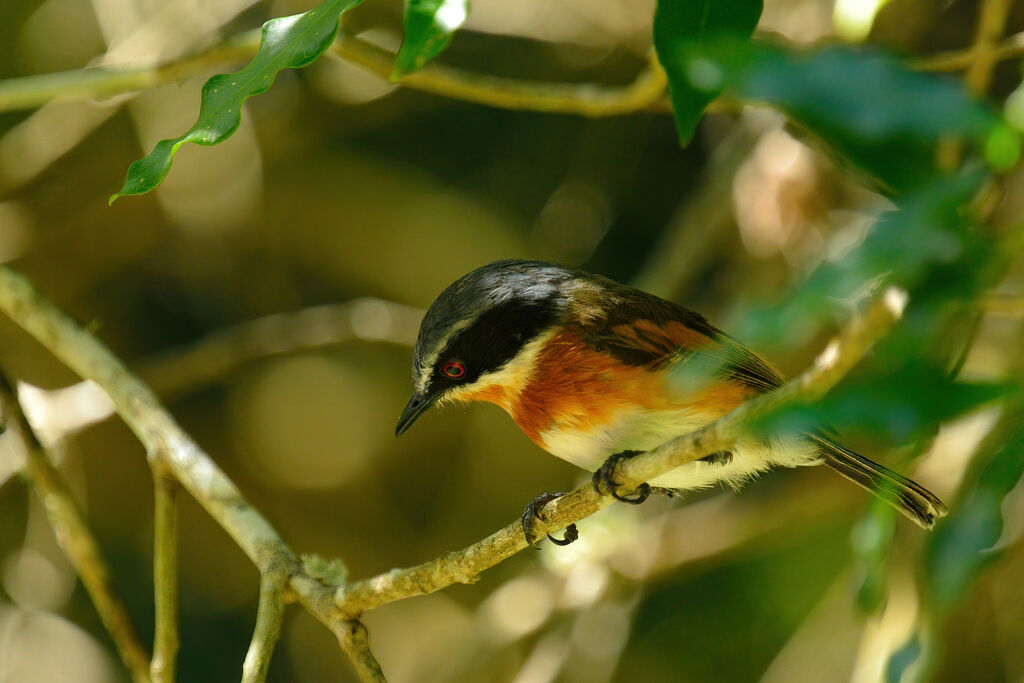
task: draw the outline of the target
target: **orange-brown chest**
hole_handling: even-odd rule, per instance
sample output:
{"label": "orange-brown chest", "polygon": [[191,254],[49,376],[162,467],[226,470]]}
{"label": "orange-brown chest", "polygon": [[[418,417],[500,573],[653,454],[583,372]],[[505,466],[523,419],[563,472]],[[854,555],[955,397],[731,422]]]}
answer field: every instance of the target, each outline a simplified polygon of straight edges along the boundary
{"label": "orange-brown chest", "polygon": [[506,408],[523,431],[544,448],[543,434],[551,430],[588,433],[611,425],[622,415],[650,412],[695,410],[703,414],[718,415],[728,412],[744,400],[747,392],[733,383],[715,382],[694,391],[682,393],[675,389],[667,371],[625,364],[610,354],[596,350],[574,333],[564,332],[552,337],[538,353],[528,380],[518,391],[505,394]]}

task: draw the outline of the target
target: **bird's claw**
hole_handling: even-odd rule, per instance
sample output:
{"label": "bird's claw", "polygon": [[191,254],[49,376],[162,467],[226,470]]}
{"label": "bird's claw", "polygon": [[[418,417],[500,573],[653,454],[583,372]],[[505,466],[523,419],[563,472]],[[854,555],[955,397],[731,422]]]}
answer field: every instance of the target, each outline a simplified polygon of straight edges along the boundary
{"label": "bird's claw", "polygon": [[[546,504],[565,494],[561,492],[557,493],[545,493],[537,497],[527,504],[521,518],[521,526],[528,544],[535,549],[540,549],[534,538],[533,528],[535,519],[543,520],[542,511]],[[577,540],[579,536],[578,530],[575,524],[570,524],[565,529],[562,539],[558,539],[547,533],[547,538],[553,543],[560,546],[566,546]]]}
{"label": "bird's claw", "polygon": [[592,483],[595,491],[601,495],[609,495],[622,502],[636,505],[645,501],[651,493],[650,484],[644,483],[638,485],[631,496],[623,496],[618,493],[618,489],[621,484],[613,479],[613,475],[617,466],[622,461],[638,456],[642,451],[624,451],[610,456],[600,468],[593,474]]}

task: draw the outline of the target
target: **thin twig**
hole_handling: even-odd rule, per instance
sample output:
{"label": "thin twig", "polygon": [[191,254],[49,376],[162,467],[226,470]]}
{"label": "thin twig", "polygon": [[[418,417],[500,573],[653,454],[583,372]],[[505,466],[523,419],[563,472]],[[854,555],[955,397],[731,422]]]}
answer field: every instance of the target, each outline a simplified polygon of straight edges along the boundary
{"label": "thin twig", "polygon": [[24,416],[13,389],[6,376],[0,373],[0,398],[6,426],[22,445],[26,455],[26,473],[45,508],[59,544],[78,574],[121,657],[136,683],[149,682],[149,657],[137,635],[124,605],[114,592],[110,584],[108,568],[97,544],[65,480],[47,456]]}
{"label": "thin twig", "polygon": [[[933,72],[953,72],[966,70],[974,63],[976,52],[975,47],[965,50],[957,50],[945,52],[913,60],[910,64],[917,70]],[[995,46],[994,55],[996,61],[1004,61],[1024,55],[1024,32],[1020,32],[1009,37]]]}
{"label": "thin twig", "polygon": [[281,354],[311,350],[340,344],[352,340],[384,341],[412,346],[423,314],[422,309],[371,297],[362,297],[341,303],[316,306],[295,311],[269,315],[213,332],[186,346],[172,349],[139,365],[135,371],[165,402],[222,379],[253,360]]}
{"label": "thin twig", "polygon": [[280,634],[285,608],[281,587],[285,577],[273,574],[262,576],[256,622],[253,636],[243,664],[242,683],[262,683],[266,680],[272,655]]}
{"label": "thin twig", "polygon": [[[586,83],[572,84],[523,81],[470,72],[432,62],[422,69],[405,76],[398,83],[407,87],[455,99],[506,109],[575,114],[591,117],[614,116],[646,109],[660,100],[667,86],[667,78],[652,50],[648,56],[648,66],[627,86],[615,87]],[[394,54],[365,41],[343,33],[331,48],[332,53],[386,78],[393,70]]]}
{"label": "thin twig", "polygon": [[368,639],[368,633],[364,625],[359,620],[348,620],[343,623],[341,628],[336,632],[339,642],[353,663],[362,683],[386,683],[386,679],[378,662],[370,649]]}
{"label": "thin twig", "polygon": [[[413,345],[424,310],[372,297],[361,297],[346,302],[309,307],[295,311],[268,315],[211,332],[192,343],[165,351],[134,366],[132,371],[166,403],[224,379],[248,363],[277,355],[313,350],[359,340]],[[33,388],[34,398],[28,409],[44,438],[64,438],[115,414],[115,409],[95,383],[84,381],[52,390]]]}
{"label": "thin twig", "polygon": [[1007,316],[1024,316],[1024,294],[1016,295],[995,295],[982,299],[980,304],[985,313]]}
{"label": "thin twig", "polygon": [[[1010,0],[983,0],[972,46],[969,52],[969,59],[964,76],[964,82],[969,92],[977,97],[984,97],[988,92],[991,82],[993,71],[1000,58],[1000,49],[999,40],[1005,31],[1005,26],[1011,4]],[[936,164],[941,169],[950,171],[958,167],[963,156],[964,143],[960,137],[949,137],[941,140],[936,153]]]}
{"label": "thin twig", "polygon": [[[811,368],[779,389],[749,401],[727,415],[704,427],[620,464],[613,476],[628,490],[680,466],[715,452],[729,449],[748,424],[797,400],[814,401],[834,386],[892,326],[901,315],[906,302],[906,293],[890,288],[866,311],[825,348]],[[455,583],[472,583],[485,570],[527,547],[520,524],[515,522],[479,542],[461,550],[445,553],[438,559],[407,569],[397,569],[375,577],[346,585],[339,589],[336,596],[338,607],[347,615],[356,616],[366,610],[404,598],[431,593]],[[588,483],[548,504],[536,527],[537,534],[560,530],[610,504],[613,499],[597,494]]]}
{"label": "thin twig", "polygon": [[177,653],[179,646],[177,554],[177,496],[180,485],[160,468],[153,468],[154,492],[154,588],[155,622],[154,648],[150,671],[154,683],[173,683],[175,679]]}
{"label": "thin twig", "polygon": [[1011,0],[983,0],[977,26],[970,64],[964,76],[965,85],[972,94],[980,96],[988,92],[991,82],[993,71],[1000,58],[999,42],[1004,33],[1009,10],[1012,4]]}
{"label": "thin twig", "polygon": [[260,32],[256,30],[236,35],[213,47],[158,66],[131,68],[108,66],[92,67],[53,73],[27,76],[0,81],[0,111],[11,111],[33,109],[58,98],[63,101],[101,99],[148,89],[169,83],[179,82],[202,72],[215,65],[243,60],[254,56],[259,43]]}

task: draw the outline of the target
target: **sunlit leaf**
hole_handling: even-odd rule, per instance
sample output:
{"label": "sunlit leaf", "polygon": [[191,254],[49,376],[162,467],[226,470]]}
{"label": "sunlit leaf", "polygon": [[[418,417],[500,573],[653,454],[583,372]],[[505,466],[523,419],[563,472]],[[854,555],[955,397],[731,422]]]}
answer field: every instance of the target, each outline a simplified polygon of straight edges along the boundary
{"label": "sunlit leaf", "polygon": [[653,37],[655,49],[668,77],[670,95],[679,138],[685,144],[690,140],[705,108],[717,94],[723,84],[720,71],[712,65],[684,60],[682,56],[700,55],[703,47],[714,43],[724,37],[744,39],[750,37],[760,18],[763,8],[763,0],[658,0],[654,19]]}
{"label": "sunlit leaf", "polygon": [[187,142],[208,146],[218,144],[232,135],[240,125],[242,105],[248,98],[265,92],[272,84],[279,70],[290,68],[301,68],[311,63],[331,45],[337,32],[340,14],[358,4],[361,0],[325,0],[322,4],[302,14],[270,20],[264,24],[259,49],[252,61],[237,73],[214,75],[203,86],[198,119],[191,129],[179,137],[158,142],[147,156],[129,165],[123,188],[109,199],[111,203],[120,196],[144,194],[156,188],[169,172],[174,156],[181,145]]}
{"label": "sunlit leaf", "polygon": [[403,41],[396,58],[392,79],[397,79],[418,69],[445,50],[451,41],[454,33],[466,20],[469,10],[469,0],[406,0],[403,22]]}

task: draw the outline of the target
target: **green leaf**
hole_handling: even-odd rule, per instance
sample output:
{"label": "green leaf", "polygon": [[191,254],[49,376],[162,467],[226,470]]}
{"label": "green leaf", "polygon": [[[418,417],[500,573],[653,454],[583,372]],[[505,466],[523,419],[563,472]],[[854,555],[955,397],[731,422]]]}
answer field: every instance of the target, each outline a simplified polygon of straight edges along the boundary
{"label": "green leaf", "polygon": [[830,148],[895,191],[906,192],[925,183],[936,175],[936,149],[942,138],[961,137],[972,143],[972,148],[999,170],[1012,166],[1020,156],[1020,138],[987,103],[972,98],[960,82],[948,77],[912,71],[890,57],[863,50],[836,48],[798,52],[761,42],[753,44],[733,38],[720,38],[714,42],[674,53],[671,70],[710,96],[721,94],[740,101],[765,103],[780,110],[826,142]]}
{"label": "green leaf", "polygon": [[454,32],[465,22],[469,12],[469,0],[406,0],[403,23],[403,41],[396,58],[392,80],[396,80],[423,67],[426,62],[434,58],[444,51],[451,42]]}
{"label": "green leaf", "polygon": [[965,173],[955,176],[940,176],[899,200],[895,209],[881,216],[869,230],[860,244],[841,258],[824,262],[783,301],[748,314],[738,328],[740,338],[756,346],[783,339],[799,344],[808,339],[837,313],[846,313],[849,305],[873,287],[894,283],[911,292],[911,301],[915,302],[924,295],[966,299],[974,294],[975,277],[943,271],[944,277],[932,277],[942,269],[971,270],[988,259],[990,245],[966,226],[961,209],[980,187],[983,176],[978,173]]}
{"label": "green leaf", "polygon": [[301,68],[311,63],[327,49],[336,37],[340,14],[358,4],[362,0],[325,0],[319,6],[302,14],[273,19],[263,24],[261,41],[257,54],[250,63],[236,73],[214,75],[203,87],[198,119],[191,129],[179,137],[158,142],[148,156],[130,164],[122,189],[110,198],[110,204],[121,196],[142,194],[152,191],[163,181],[170,169],[174,155],[185,141],[207,146],[218,144],[232,135],[240,124],[242,105],[248,98],[265,92],[272,84],[278,72],[286,68]]}
{"label": "green leaf", "polygon": [[905,355],[890,348],[889,353],[892,360],[903,360],[902,366],[894,370],[883,369],[858,375],[815,403],[790,406],[758,422],[758,426],[772,433],[788,433],[812,431],[824,423],[843,432],[865,432],[893,443],[905,443],[933,430],[935,426],[1013,393],[1017,387],[1004,383],[972,383],[952,381],[944,369],[931,364],[907,360]]}
{"label": "green leaf", "polygon": [[[751,36],[760,18],[763,8],[763,0],[658,0],[654,18],[653,39],[656,52],[666,72],[675,120],[680,141],[685,144],[690,140],[706,106],[716,97],[723,84],[721,72],[711,63],[698,61],[703,47],[717,41],[723,36],[744,39]],[[683,59],[684,55],[694,57],[694,61]]]}

